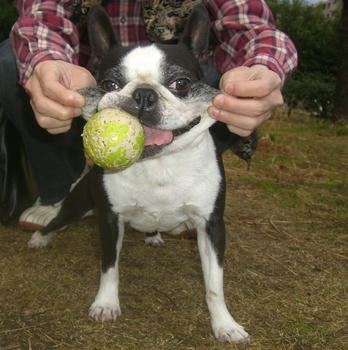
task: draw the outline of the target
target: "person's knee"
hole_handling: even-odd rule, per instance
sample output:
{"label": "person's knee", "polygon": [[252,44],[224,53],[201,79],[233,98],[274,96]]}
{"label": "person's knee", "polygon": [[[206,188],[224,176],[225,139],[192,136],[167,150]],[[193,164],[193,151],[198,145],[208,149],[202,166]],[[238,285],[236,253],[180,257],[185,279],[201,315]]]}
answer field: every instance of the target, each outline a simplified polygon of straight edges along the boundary
{"label": "person's knee", "polygon": [[0,43],[0,104],[8,120],[14,124],[18,130],[27,128],[27,122],[26,120],[32,111],[29,102],[29,98],[22,87],[18,83],[19,79],[15,55],[9,40]]}

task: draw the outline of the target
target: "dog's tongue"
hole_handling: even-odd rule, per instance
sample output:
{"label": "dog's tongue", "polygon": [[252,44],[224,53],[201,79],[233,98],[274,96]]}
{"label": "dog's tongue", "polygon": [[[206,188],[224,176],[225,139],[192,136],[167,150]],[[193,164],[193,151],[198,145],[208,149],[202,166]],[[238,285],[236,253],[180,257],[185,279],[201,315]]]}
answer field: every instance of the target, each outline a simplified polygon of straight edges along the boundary
{"label": "dog's tongue", "polygon": [[144,125],[143,125],[145,133],[146,138],[145,142],[145,146],[156,145],[160,145],[169,144],[173,139],[173,135],[172,131],[168,130],[163,130],[150,128]]}

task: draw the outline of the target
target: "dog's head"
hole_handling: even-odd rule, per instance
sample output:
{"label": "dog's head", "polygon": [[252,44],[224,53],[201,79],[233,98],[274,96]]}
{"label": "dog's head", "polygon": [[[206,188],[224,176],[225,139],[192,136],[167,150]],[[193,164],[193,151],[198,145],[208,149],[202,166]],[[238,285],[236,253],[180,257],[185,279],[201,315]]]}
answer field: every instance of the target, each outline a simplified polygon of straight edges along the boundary
{"label": "dog's head", "polygon": [[96,6],[90,12],[88,20],[89,39],[97,69],[96,78],[99,85],[95,88],[89,88],[82,91],[86,98],[86,105],[83,111],[83,116],[86,120],[97,111],[106,108],[118,107],[137,117],[143,125],[146,135],[145,149],[142,157],[166,154],[178,150],[197,139],[215,122],[208,116],[207,109],[212,99],[218,92],[201,81],[201,68],[200,59],[207,51],[209,40],[209,18],[205,8],[201,5],[195,8],[188,21],[181,39],[175,45],[157,44],[135,47],[122,47],[113,30],[109,19],[102,7]]}

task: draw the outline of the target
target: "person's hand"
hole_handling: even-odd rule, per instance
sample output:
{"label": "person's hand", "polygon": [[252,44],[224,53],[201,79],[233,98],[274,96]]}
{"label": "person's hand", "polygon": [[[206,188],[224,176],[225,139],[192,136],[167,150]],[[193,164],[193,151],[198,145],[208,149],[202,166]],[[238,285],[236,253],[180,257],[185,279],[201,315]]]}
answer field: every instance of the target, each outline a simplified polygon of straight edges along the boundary
{"label": "person's hand", "polygon": [[283,98],[281,92],[281,80],[279,76],[265,66],[261,65],[255,65],[251,67],[238,67],[230,70],[223,74],[220,81],[220,88],[223,93],[216,96],[213,100],[213,106],[209,107],[208,112],[214,118],[227,124],[230,131],[241,136],[248,136],[260,125],[271,116],[271,112],[274,108],[283,104]]}
{"label": "person's hand", "polygon": [[33,73],[25,85],[25,89],[30,97],[30,102],[38,124],[52,134],[57,134],[66,132],[70,129],[73,118],[81,115],[81,109],[85,103],[85,98],[74,90],[95,85],[96,81],[89,71],[84,68],[59,60],[43,61],[36,65]]}

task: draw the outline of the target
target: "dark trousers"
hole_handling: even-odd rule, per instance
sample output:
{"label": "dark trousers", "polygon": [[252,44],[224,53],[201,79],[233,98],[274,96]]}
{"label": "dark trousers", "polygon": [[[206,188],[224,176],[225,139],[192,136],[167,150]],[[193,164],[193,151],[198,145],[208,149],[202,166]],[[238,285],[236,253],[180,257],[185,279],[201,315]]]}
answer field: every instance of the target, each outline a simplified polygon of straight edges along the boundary
{"label": "dark trousers", "polygon": [[83,151],[81,134],[83,125],[81,118],[75,118],[71,130],[66,133],[58,135],[52,135],[38,125],[30,105],[28,97],[24,90],[18,83],[18,73],[14,54],[9,40],[0,43],[0,106],[3,110],[5,115],[18,131],[23,142],[26,156],[28,161],[41,199],[48,204],[52,204],[64,198],[69,191],[71,185],[79,176],[84,168],[85,162]]}

